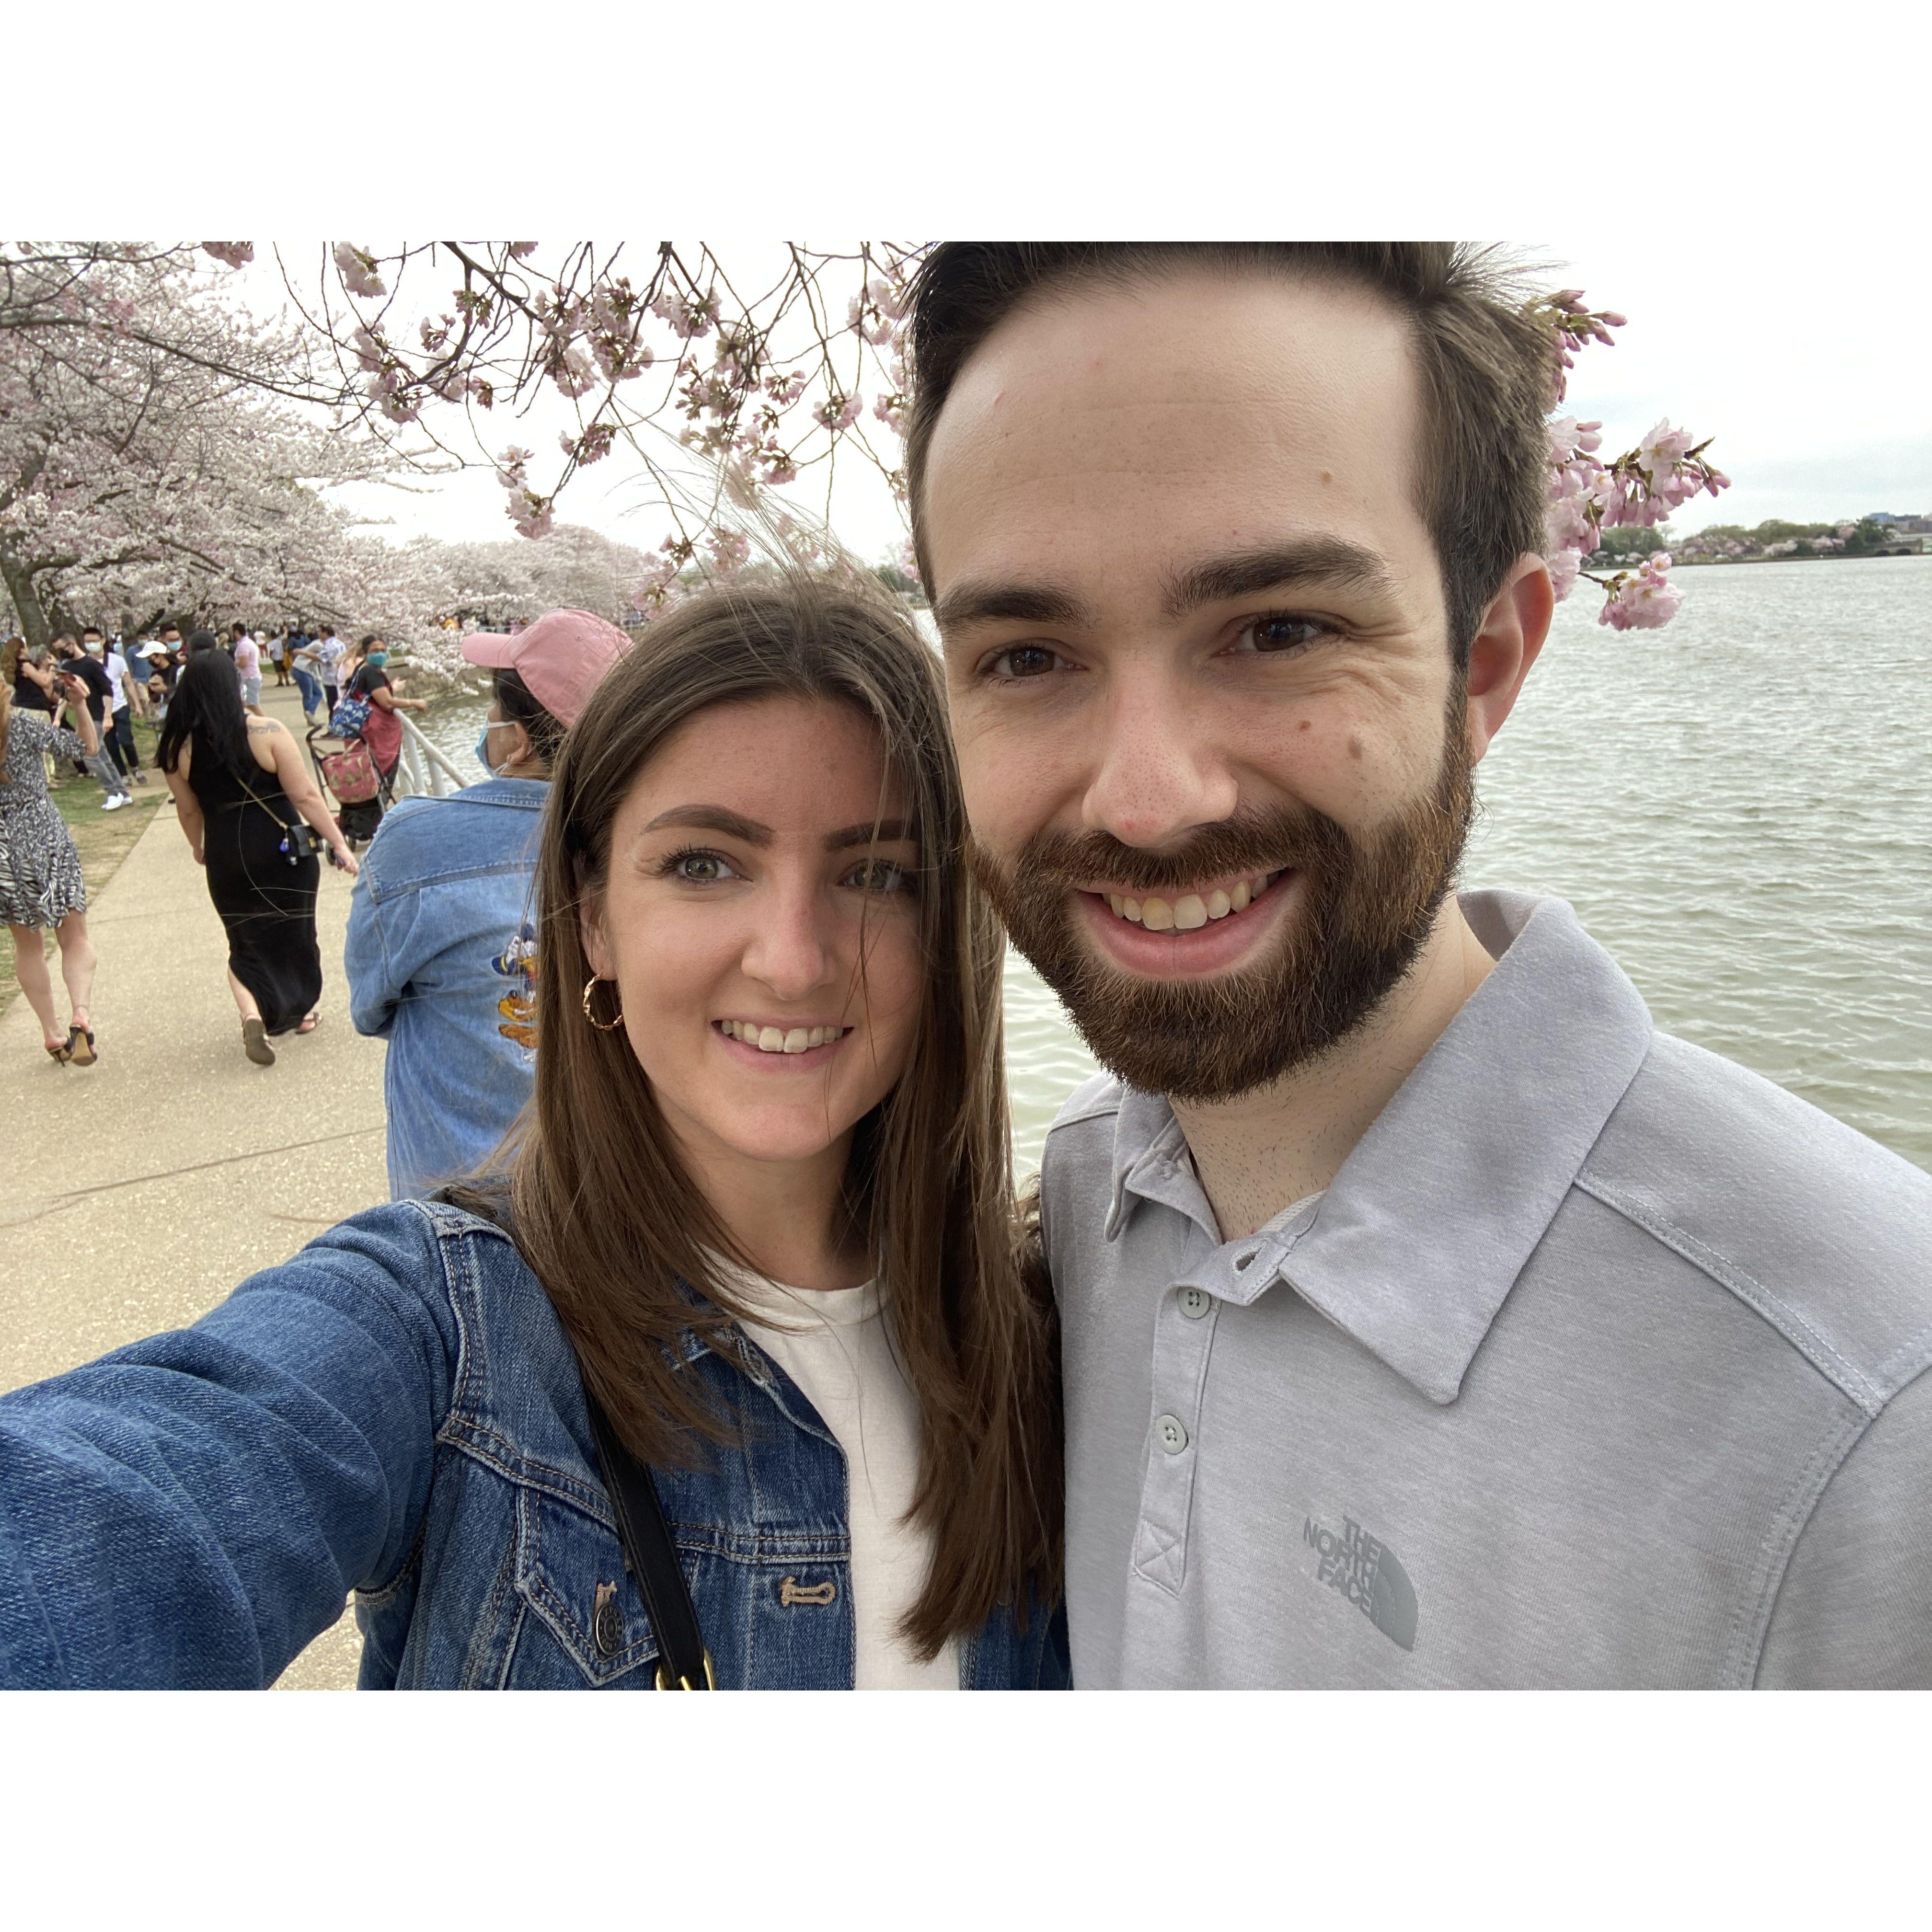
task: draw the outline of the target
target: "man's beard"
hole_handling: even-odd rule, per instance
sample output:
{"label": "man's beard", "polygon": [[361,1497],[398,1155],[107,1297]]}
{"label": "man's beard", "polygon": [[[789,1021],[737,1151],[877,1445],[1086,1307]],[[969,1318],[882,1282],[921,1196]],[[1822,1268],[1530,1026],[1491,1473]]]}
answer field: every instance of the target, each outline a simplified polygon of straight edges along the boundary
{"label": "man's beard", "polygon": [[[1126,846],[1105,832],[1042,832],[1026,843],[1010,872],[974,846],[972,866],[1017,946],[1062,1000],[1078,1030],[1101,1063],[1130,1086],[1189,1102],[1223,1102],[1268,1084],[1322,1055],[1367,1021],[1410,970],[1455,880],[1472,813],[1473,790],[1460,689],[1453,695],[1442,764],[1432,791],[1404,807],[1392,822],[1358,843],[1324,813],[1285,806],[1208,826],[1181,848],[1157,853]],[[1287,870],[1299,874],[1300,898],[1262,960],[1209,978],[1158,980],[1108,964],[1077,927],[1074,892],[1082,881],[1169,896],[1208,880]]]}

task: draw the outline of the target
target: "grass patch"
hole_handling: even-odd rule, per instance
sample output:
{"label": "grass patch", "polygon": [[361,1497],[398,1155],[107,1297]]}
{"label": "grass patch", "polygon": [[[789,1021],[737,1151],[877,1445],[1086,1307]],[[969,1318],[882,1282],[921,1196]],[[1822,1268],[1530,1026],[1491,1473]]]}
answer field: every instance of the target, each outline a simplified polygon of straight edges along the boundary
{"label": "grass patch", "polygon": [[[75,775],[69,764],[50,786],[50,795],[66,822],[74,841],[88,892],[90,909],[148,824],[158,808],[170,796],[165,780],[152,764],[158,734],[150,723],[136,720],[133,729],[140,766],[149,783],[135,786],[134,802],[110,814],[99,808],[104,794],[98,780]],[[4,1014],[19,994],[11,932],[0,923],[0,1014]],[[44,934],[43,944],[52,955],[56,945],[51,932]]]}

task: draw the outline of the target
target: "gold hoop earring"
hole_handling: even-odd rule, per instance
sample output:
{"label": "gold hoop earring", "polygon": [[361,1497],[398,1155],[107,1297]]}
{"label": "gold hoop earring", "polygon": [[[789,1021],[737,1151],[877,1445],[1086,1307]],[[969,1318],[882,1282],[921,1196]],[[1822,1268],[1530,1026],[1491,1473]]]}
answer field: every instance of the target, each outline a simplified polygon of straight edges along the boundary
{"label": "gold hoop earring", "polygon": [[596,1018],[592,1009],[592,1000],[595,988],[600,982],[598,976],[594,974],[586,982],[582,999],[582,1009],[586,1021],[597,1030],[606,1032],[616,1030],[622,1023],[621,1005],[616,1017],[609,1023],[601,1022]]}

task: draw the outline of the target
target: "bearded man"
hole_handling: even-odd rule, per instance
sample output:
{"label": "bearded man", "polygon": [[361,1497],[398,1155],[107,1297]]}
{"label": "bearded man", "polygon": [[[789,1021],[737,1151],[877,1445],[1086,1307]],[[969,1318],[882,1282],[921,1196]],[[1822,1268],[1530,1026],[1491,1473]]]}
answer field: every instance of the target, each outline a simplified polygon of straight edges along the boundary
{"label": "bearded man", "polygon": [[1510,712],[1547,632],[1553,596],[1541,548],[1553,345],[1486,257],[1451,244],[972,244],[937,249],[916,287],[908,470],[920,564],[940,632],[980,873],[1012,932],[1110,1072],[1074,1094],[1046,1142],[1042,1229],[1065,1336],[1068,1602],[1076,1683],[1090,1686],[1924,1685],[1932,1667],[1932,1178],[1753,1074],[1657,1031],[1636,990],[1559,899],[1455,889],[1478,763]]}

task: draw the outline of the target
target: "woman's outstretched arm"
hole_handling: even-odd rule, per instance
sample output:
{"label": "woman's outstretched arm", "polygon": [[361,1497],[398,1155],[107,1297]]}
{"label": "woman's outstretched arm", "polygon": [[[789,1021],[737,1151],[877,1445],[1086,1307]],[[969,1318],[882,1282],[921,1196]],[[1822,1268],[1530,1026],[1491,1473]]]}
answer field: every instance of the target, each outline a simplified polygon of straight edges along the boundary
{"label": "woman's outstretched arm", "polygon": [[437,1432],[448,1412],[458,1339],[436,1232],[427,1213],[410,1203],[374,1209],[324,1235],[285,1265],[256,1274],[194,1328],[150,1338],[70,1373],[0,1396],[0,1688],[262,1688],[338,1616],[350,1590],[386,1584],[409,1559],[426,1508]]}

